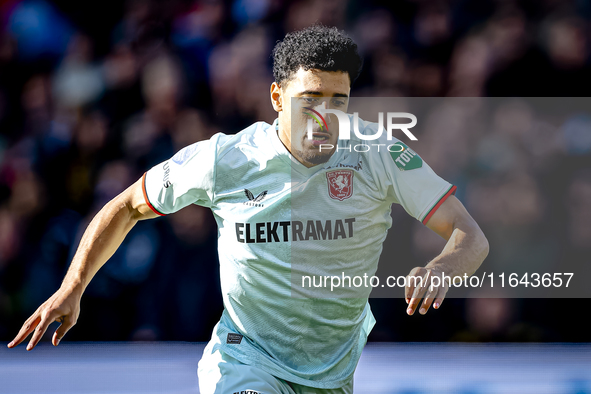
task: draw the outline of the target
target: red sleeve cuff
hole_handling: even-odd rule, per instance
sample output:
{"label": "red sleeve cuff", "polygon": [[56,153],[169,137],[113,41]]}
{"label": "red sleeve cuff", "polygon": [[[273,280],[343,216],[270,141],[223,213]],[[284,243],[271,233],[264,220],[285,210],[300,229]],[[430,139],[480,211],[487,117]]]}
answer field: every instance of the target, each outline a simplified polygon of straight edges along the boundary
{"label": "red sleeve cuff", "polygon": [[151,210],[155,213],[160,216],[167,216],[156,209],[154,207],[150,202],[147,195],[146,190],[145,184],[146,180],[146,173],[144,173],[142,179],[142,188],[143,194],[145,201]]}
{"label": "red sleeve cuff", "polygon": [[457,187],[453,185],[450,188],[438,201],[431,209],[425,217],[422,222],[425,225],[437,210],[449,196],[455,194]]}

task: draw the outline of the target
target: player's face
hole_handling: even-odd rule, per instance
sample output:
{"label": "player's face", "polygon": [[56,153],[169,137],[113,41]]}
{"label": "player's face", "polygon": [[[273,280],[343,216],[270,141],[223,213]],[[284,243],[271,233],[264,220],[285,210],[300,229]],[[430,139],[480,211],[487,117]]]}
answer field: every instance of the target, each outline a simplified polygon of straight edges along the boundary
{"label": "player's face", "polygon": [[[295,158],[307,167],[311,167],[328,161],[336,148],[339,134],[339,123],[335,114],[322,115],[327,124],[314,112],[323,109],[336,109],[346,113],[350,88],[349,75],[345,72],[334,72],[300,69],[295,75],[293,79],[284,84],[280,89],[281,101],[281,108],[279,122],[279,137]],[[307,127],[309,119],[312,119],[313,138],[309,140]],[[319,120],[320,124],[316,121],[312,115]]]}

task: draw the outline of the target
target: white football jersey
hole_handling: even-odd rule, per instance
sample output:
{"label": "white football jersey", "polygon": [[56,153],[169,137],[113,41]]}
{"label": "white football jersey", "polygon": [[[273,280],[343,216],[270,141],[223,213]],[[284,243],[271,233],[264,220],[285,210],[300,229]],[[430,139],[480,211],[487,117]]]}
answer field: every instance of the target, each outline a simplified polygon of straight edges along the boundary
{"label": "white football jersey", "polygon": [[[161,215],[173,213],[190,204],[197,204],[211,208],[218,225],[218,247],[224,312],[212,335],[215,346],[243,363],[257,365],[267,372],[284,380],[318,388],[338,388],[350,382],[368,335],[375,323],[367,300],[369,293],[343,292],[330,298],[297,286],[302,275],[374,275],[384,240],[392,222],[390,208],[392,203],[400,203],[410,215],[425,223],[455,187],[436,175],[419,156],[399,140],[378,140],[385,145],[378,151],[358,152],[350,148],[363,143],[359,140],[341,141],[339,148],[326,163],[307,168],[293,158],[277,136],[277,119],[273,125],[259,121],[235,135],[216,134],[210,139],[187,146],[170,159],[154,167],[144,175],[144,195],[151,208]],[[377,124],[359,121],[363,133],[374,134]],[[386,146],[397,144],[390,153]]]}

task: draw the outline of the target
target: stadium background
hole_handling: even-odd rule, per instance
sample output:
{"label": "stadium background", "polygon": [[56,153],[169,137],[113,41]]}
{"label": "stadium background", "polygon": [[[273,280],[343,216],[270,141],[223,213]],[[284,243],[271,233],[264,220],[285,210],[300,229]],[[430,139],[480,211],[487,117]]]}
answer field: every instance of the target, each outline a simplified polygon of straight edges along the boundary
{"label": "stadium background", "polygon": [[[353,96],[561,96],[587,96],[590,77],[591,1],[576,0],[322,1],[237,0],[215,1],[84,1],[0,0],[0,341],[11,341],[25,319],[59,286],[83,230],[97,210],[154,165],[172,156],[179,148],[222,131],[231,135],[255,121],[275,119],[267,91],[272,80],[270,50],[285,33],[318,22],[343,28],[357,41],[366,63],[352,91]],[[540,144],[525,135],[495,131],[450,150],[452,161],[434,151],[418,153],[443,177],[459,185],[458,194],[488,236],[492,248],[488,259],[514,259],[517,264],[547,258],[588,262],[591,249],[591,142],[588,134],[557,133]],[[109,263],[99,272],[83,296],[81,317],[65,341],[207,341],[221,311],[214,221],[206,209],[191,206],[179,214],[138,224]],[[371,299],[378,323],[369,341],[589,342],[589,331],[579,320],[588,300],[447,299],[441,310],[408,318],[403,299]],[[398,227],[409,229],[393,239],[401,257],[424,265],[431,246],[422,243],[423,226],[408,216]],[[487,148],[492,140],[496,145],[502,165],[493,165]]]}

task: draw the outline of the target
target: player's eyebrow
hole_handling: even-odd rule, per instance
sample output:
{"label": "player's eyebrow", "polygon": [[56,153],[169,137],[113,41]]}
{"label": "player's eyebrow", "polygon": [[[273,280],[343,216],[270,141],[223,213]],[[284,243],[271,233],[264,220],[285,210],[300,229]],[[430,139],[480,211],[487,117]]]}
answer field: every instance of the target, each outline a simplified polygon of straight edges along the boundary
{"label": "player's eyebrow", "polygon": [[[322,92],[316,91],[306,91],[298,93],[295,95],[297,96],[311,95],[316,96],[324,96]],[[341,97],[346,98],[350,97],[346,94],[340,93],[336,93],[331,97]]]}

